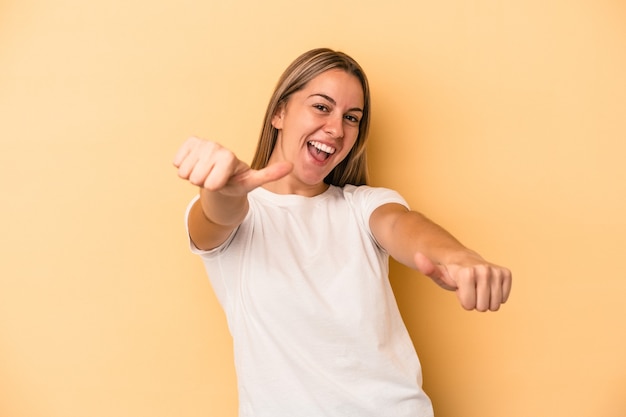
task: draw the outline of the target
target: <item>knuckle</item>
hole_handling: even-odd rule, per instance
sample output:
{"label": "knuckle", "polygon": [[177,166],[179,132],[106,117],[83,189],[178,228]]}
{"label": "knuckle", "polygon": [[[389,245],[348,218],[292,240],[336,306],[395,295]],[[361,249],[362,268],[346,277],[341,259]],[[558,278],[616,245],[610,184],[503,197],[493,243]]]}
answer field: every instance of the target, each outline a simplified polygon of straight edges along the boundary
{"label": "knuckle", "polygon": [[474,268],[475,275],[479,276],[483,276],[488,277],[492,275],[492,273],[491,269],[489,265],[482,264],[478,265]]}
{"label": "knuckle", "polygon": [[189,172],[185,169],[183,167],[179,167],[177,171],[177,175],[181,178],[184,179],[188,179],[189,177]]}
{"label": "knuckle", "polygon": [[189,178],[189,182],[194,185],[197,186],[202,186],[204,181],[201,179],[194,176],[190,176]]}

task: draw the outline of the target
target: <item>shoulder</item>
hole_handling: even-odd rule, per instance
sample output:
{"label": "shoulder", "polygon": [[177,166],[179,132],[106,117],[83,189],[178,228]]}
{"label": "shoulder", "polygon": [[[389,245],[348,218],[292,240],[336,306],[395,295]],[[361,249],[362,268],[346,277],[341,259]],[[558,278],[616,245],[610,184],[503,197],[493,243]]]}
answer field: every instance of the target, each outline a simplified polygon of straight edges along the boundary
{"label": "shoulder", "polygon": [[346,199],[351,201],[355,204],[361,206],[371,213],[373,211],[377,208],[385,204],[394,203],[410,208],[405,199],[396,191],[388,188],[380,187],[375,187],[364,185],[358,186],[347,184],[342,189],[343,194]]}

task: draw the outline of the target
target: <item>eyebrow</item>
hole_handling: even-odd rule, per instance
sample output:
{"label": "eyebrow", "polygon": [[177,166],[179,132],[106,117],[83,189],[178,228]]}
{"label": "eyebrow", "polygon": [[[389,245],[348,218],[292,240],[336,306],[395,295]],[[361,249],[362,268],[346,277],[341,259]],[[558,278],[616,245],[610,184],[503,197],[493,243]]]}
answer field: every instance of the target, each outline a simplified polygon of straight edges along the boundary
{"label": "eyebrow", "polygon": [[[321,93],[317,93],[315,94],[311,94],[309,97],[319,96],[325,99],[334,105],[336,105],[336,101],[331,97],[325,94]],[[355,107],[347,110],[350,112],[350,111],[355,112],[353,111],[364,113],[363,109],[362,109],[358,107]]]}

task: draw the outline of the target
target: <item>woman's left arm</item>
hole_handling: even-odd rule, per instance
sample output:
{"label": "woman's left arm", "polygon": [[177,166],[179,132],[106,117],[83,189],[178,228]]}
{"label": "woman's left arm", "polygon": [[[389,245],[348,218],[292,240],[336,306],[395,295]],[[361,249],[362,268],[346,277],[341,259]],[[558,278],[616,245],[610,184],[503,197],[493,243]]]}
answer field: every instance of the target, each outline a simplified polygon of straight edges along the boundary
{"label": "woman's left arm", "polygon": [[369,221],[372,232],[377,241],[393,258],[407,266],[417,270],[433,279],[441,287],[455,292],[463,308],[467,310],[494,311],[498,310],[501,304],[507,302],[511,289],[512,275],[509,269],[488,262],[475,252],[467,248],[447,231],[421,214],[395,203],[391,203],[380,206],[372,214]]}

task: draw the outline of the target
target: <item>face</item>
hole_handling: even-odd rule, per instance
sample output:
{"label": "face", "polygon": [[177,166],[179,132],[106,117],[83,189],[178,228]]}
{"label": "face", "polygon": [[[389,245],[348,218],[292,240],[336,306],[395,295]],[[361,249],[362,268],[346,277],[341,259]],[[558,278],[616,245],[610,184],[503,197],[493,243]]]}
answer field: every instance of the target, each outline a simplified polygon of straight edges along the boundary
{"label": "face", "polygon": [[325,72],[312,79],[304,88],[290,96],[286,104],[280,107],[272,120],[272,125],[279,131],[277,141],[269,162],[287,161],[293,163],[294,168],[291,174],[285,178],[290,188],[287,192],[297,192],[302,190],[304,194],[316,194],[328,188],[322,181],[347,155],[355,143],[359,132],[359,123],[363,115],[364,100],[362,87],[358,78],[340,69],[333,69]]}

